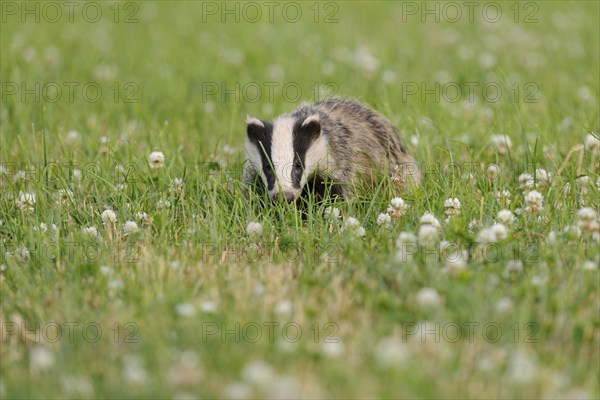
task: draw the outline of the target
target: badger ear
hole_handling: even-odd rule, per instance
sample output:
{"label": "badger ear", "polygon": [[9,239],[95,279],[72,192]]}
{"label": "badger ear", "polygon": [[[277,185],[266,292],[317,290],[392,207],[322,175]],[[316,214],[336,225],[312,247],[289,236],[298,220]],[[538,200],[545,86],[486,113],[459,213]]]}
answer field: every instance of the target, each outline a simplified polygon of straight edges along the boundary
{"label": "badger ear", "polygon": [[301,126],[301,127],[306,133],[317,136],[320,134],[321,129],[321,125],[319,117],[317,114],[315,114],[308,116],[303,122]]}
{"label": "badger ear", "polygon": [[256,117],[246,116],[247,132],[248,137],[255,137],[264,133],[265,129],[265,127],[264,123],[257,118]]}

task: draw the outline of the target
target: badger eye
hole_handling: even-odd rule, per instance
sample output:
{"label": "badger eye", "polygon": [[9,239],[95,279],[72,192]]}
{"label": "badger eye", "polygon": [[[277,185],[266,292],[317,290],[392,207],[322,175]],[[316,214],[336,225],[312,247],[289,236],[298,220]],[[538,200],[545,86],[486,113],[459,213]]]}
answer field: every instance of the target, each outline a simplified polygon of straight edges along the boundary
{"label": "badger eye", "polygon": [[295,161],[294,166],[295,169],[302,169],[302,163],[299,161]]}
{"label": "badger eye", "polygon": [[263,172],[264,172],[266,176],[269,176],[273,174],[273,171],[270,166],[266,166],[263,168]]}

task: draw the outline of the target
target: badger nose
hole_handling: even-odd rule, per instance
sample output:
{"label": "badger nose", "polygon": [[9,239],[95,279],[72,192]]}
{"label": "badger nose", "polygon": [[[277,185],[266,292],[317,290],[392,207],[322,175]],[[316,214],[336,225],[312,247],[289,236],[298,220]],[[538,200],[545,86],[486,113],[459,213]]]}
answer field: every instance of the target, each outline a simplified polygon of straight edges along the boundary
{"label": "badger nose", "polygon": [[289,191],[283,191],[279,193],[276,198],[278,200],[284,200],[288,202],[293,202],[295,199],[293,192]]}

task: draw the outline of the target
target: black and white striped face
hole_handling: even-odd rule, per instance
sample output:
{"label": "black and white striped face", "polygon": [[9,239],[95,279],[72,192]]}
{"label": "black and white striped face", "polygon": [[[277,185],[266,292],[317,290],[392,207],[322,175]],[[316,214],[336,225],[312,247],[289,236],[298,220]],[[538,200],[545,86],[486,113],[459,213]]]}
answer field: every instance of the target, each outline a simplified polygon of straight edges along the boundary
{"label": "black and white striped face", "polygon": [[296,200],[300,195],[308,177],[316,170],[320,162],[327,157],[327,140],[321,133],[321,125],[317,115],[312,115],[302,120],[298,120],[290,116],[283,116],[271,122],[265,122],[253,117],[247,117],[247,130],[246,151],[249,161],[260,175],[272,200],[282,199],[290,202]]}

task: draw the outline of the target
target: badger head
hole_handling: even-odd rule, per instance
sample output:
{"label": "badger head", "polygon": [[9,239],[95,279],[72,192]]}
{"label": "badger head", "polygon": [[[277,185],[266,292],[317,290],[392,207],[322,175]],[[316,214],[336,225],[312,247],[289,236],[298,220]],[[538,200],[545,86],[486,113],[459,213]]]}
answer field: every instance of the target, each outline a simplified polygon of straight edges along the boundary
{"label": "badger head", "polygon": [[327,157],[327,140],[321,131],[321,124],[317,113],[300,120],[288,115],[277,118],[273,122],[263,121],[253,117],[246,117],[247,127],[246,151],[249,162],[261,178],[271,199],[292,202],[298,199],[307,180]]}

